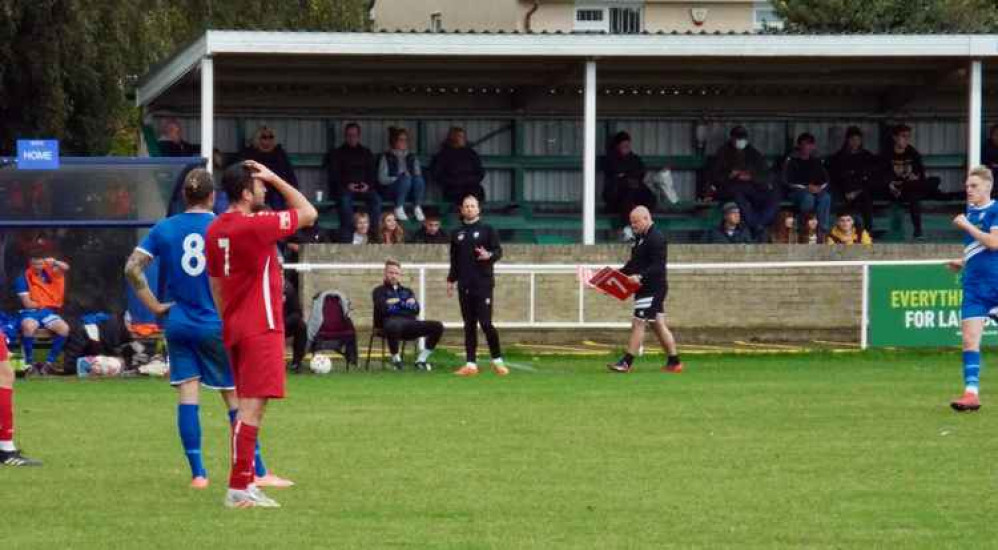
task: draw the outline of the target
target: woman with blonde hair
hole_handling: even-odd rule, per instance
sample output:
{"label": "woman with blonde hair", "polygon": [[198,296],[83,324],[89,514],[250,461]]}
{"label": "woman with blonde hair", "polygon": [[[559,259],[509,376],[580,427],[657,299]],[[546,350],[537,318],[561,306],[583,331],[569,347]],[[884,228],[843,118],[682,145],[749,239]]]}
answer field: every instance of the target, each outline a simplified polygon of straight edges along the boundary
{"label": "woman with blonde hair", "polygon": [[386,212],[381,215],[378,232],[378,242],[382,244],[400,244],[405,242],[405,233],[397,218],[393,212]]}

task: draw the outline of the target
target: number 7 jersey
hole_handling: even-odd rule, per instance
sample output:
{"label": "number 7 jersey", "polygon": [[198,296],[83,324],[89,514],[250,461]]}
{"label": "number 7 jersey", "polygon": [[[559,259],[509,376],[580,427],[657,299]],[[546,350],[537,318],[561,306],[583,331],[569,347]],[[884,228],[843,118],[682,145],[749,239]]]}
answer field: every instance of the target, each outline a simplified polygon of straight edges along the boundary
{"label": "number 7 jersey", "polygon": [[284,329],[283,308],[283,276],[276,245],[278,241],[294,234],[298,229],[297,210],[284,210],[253,213],[229,212],[219,215],[209,227],[206,250],[209,276],[220,279],[224,308],[222,315],[224,341],[228,348],[245,338]]}

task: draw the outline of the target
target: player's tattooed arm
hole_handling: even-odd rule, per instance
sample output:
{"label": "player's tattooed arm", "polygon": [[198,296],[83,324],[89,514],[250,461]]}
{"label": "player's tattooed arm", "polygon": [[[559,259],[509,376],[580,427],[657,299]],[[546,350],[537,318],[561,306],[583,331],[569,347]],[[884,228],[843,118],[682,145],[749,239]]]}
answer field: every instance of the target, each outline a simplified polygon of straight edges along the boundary
{"label": "player's tattooed arm", "polygon": [[161,303],[153,293],[150,288],[144,272],[152,261],[152,257],[137,250],[132,252],[127,262],[124,270],[126,278],[134,290],[137,296],[148,309],[156,315],[160,316],[166,313],[172,305],[169,303],[165,304]]}

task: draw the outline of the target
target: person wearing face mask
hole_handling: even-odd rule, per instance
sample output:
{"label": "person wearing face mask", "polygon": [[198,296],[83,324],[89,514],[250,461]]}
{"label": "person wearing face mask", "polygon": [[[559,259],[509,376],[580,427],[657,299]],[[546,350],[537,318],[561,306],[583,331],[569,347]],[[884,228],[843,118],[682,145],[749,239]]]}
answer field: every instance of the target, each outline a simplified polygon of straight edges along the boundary
{"label": "person wearing face mask", "polygon": [[[254,161],[265,166],[297,190],[299,186],[294,169],[286,152],[278,142],[275,132],[267,126],[261,126],[257,130],[249,146],[240,153],[240,160],[247,161]],[[272,210],[278,211],[288,208],[285,199],[275,190],[269,187],[266,192],[265,201],[266,206]]]}
{"label": "person wearing face mask", "polygon": [[779,207],[779,198],[766,180],[767,169],[765,159],[761,153],[749,143],[747,130],[741,126],[737,126],[730,131],[730,139],[717,151],[711,176],[712,183],[717,189],[717,199],[724,202],[733,201],[738,205],[743,217],[755,240],[764,239],[766,229],[774,220]]}
{"label": "person wearing face mask", "polygon": [[782,178],[789,199],[794,204],[800,217],[812,211],[817,214],[821,230],[826,233],[830,227],[831,196],[829,192],[829,176],[816,153],[816,140],[811,133],[802,133],[797,139],[797,148],[786,160],[783,167]]}
{"label": "person wearing face mask", "polygon": [[873,183],[879,158],[863,146],[863,134],[860,128],[852,126],[847,129],[844,143],[839,151],[829,159],[828,164],[832,187],[835,193],[848,209],[858,211],[861,215],[864,230],[872,232],[873,222]]}

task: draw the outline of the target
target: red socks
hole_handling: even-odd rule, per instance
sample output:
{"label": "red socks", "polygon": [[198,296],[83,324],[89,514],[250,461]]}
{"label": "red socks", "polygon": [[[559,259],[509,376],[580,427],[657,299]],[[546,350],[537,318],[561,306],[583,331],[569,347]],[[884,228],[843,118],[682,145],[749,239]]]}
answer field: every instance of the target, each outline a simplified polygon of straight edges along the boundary
{"label": "red socks", "polygon": [[12,441],[14,432],[13,409],[13,388],[0,388],[0,441]]}
{"label": "red socks", "polygon": [[254,481],[254,468],[253,464],[258,432],[260,428],[237,421],[233,429],[232,444],[232,467],[229,484],[229,489],[244,490]]}

